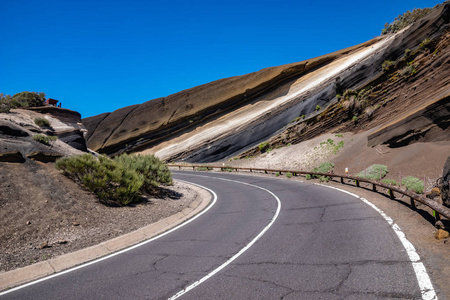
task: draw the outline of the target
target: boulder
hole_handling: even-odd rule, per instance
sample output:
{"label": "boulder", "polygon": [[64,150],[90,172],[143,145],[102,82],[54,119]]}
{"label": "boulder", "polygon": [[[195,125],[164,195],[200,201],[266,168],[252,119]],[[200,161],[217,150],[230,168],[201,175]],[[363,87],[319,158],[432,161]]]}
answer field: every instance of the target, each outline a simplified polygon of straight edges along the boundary
{"label": "boulder", "polygon": [[87,152],[87,149],[86,140],[84,139],[83,132],[79,130],[75,130],[73,131],[61,133],[58,133],[58,139],[62,141],[74,148],[81,151],[86,152]]}
{"label": "boulder", "polygon": [[11,152],[6,152],[0,153],[0,162],[17,162],[21,163],[25,162],[25,159],[21,153],[22,152],[16,151],[9,151]]}
{"label": "boulder", "polygon": [[446,239],[449,237],[449,232],[446,231],[442,229],[438,229],[435,233],[435,238],[439,240]]}
{"label": "boulder", "polygon": [[442,178],[443,182],[441,190],[441,197],[444,205],[448,207],[450,207],[450,193],[449,189],[450,179],[450,156],[449,156],[444,166]]}

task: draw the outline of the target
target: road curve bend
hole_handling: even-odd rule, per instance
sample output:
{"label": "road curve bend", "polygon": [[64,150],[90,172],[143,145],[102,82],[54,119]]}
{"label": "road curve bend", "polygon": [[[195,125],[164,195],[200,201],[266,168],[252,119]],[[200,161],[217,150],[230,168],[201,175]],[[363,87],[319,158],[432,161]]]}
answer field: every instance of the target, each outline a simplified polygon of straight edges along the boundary
{"label": "road curve bend", "polygon": [[112,257],[34,284],[30,284],[0,295],[1,299],[244,299],[389,299],[395,298],[412,299],[437,299],[424,267],[413,247],[406,239],[399,228],[385,214],[356,196],[314,184],[273,178],[223,173],[181,172],[176,171],[173,178],[197,184],[212,190],[217,196],[217,202],[198,218],[155,240]]}

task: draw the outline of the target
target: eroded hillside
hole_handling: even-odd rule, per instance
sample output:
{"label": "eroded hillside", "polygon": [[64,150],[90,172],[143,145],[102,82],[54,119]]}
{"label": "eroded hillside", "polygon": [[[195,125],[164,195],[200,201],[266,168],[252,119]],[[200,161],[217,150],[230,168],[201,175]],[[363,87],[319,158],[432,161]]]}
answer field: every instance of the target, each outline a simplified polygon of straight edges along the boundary
{"label": "eroded hillside", "polygon": [[[246,75],[224,79],[190,89],[170,96],[123,108],[112,113],[107,113],[82,120],[89,131],[88,144],[92,149],[109,154],[116,154],[124,151],[152,153],[166,160],[180,160],[194,162],[210,162],[229,157],[253,148],[261,142],[271,138],[270,143],[295,143],[315,136],[329,129],[356,131],[386,125],[399,118],[404,118],[425,108],[432,125],[440,122],[436,121],[427,106],[441,103],[445,109],[448,99],[448,27],[450,12],[450,3],[446,2],[435,9],[427,16],[395,34],[390,34],[350,48],[314,59],[288,65],[266,69]],[[383,134],[376,139],[371,138],[374,143],[382,143],[393,137],[385,134],[390,130],[384,129]],[[400,129],[409,131],[408,125],[396,129],[397,135]],[[356,94],[347,93],[348,99],[342,99],[346,90]],[[359,108],[345,101],[358,102]],[[359,96],[365,97],[364,102],[360,101]],[[445,113],[438,118],[446,118]],[[424,130],[417,128],[417,133]]]}

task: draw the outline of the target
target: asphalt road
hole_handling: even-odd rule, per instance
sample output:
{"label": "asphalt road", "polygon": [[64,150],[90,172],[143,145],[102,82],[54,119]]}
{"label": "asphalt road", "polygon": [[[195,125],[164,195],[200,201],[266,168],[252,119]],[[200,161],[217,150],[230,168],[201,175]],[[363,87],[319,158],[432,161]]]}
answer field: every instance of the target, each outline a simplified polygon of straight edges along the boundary
{"label": "asphalt road", "polygon": [[142,246],[102,261],[14,291],[0,297],[2,299],[168,299],[177,295],[182,299],[414,299],[421,299],[422,295],[413,266],[403,245],[389,223],[374,209],[359,199],[345,193],[312,184],[266,177],[257,177],[227,173],[174,172],[174,178],[196,183],[213,190],[217,196],[217,201],[208,211],[192,222],[162,237]]}

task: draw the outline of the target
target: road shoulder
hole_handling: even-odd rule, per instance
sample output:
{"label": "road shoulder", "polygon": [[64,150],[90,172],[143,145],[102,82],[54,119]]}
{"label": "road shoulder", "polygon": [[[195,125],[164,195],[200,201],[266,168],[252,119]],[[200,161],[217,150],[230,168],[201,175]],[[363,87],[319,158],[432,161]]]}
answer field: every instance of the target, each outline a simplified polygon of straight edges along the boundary
{"label": "road shoulder", "polygon": [[144,241],[155,237],[181,224],[195,216],[207,207],[212,199],[212,195],[207,191],[197,186],[183,182],[178,184],[184,184],[197,193],[197,199],[190,203],[188,207],[173,215],[129,233],[103,242],[97,245],[86,248],[31,265],[6,272],[0,273],[0,291],[6,290],[19,285],[39,279],[44,277],[106,256]]}

